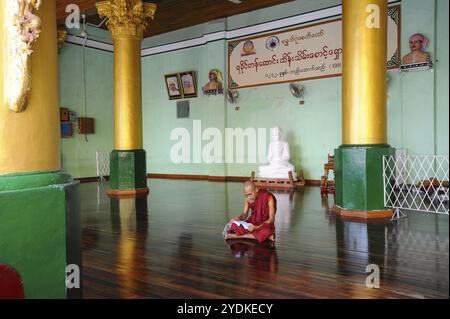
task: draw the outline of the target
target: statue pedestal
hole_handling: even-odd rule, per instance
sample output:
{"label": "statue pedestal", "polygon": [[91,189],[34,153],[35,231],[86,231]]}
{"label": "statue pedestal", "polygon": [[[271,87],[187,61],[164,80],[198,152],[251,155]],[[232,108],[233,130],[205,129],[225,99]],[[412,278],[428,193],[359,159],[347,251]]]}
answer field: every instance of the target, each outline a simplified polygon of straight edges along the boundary
{"label": "statue pedestal", "polygon": [[260,171],[258,175],[259,178],[268,179],[289,179],[289,173],[291,173],[294,180],[297,180],[297,174],[295,171],[279,172],[262,172]]}
{"label": "statue pedestal", "polygon": [[298,175],[298,177],[294,179],[292,172],[289,172],[288,178],[273,178],[255,177],[255,172],[253,171],[250,179],[256,186],[260,188],[271,189],[293,189],[303,187],[305,186],[305,182],[304,177],[302,169]]}

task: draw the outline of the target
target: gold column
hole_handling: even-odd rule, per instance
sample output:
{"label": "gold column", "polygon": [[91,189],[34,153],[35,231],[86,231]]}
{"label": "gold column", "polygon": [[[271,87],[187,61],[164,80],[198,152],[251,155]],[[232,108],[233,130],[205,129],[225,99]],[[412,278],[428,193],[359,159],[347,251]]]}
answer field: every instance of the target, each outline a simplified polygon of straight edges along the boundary
{"label": "gold column", "polygon": [[34,13],[41,18],[41,31],[37,40],[32,47],[33,52],[31,56],[31,90],[28,95],[26,107],[22,112],[15,112],[9,109],[6,102],[6,96],[10,82],[5,78],[6,54],[12,54],[5,49],[5,44],[8,39],[7,30],[10,26],[5,15],[6,5],[10,5],[12,1],[0,1],[0,175],[7,174],[27,172],[60,170],[60,140],[58,76],[57,67],[58,60],[57,55],[56,7],[55,0],[43,0],[39,9]]}
{"label": "gold column", "polygon": [[144,3],[140,0],[108,0],[96,4],[97,9],[101,17],[108,17],[107,25],[112,34],[114,45],[114,106],[115,150],[135,150],[143,148],[142,135],[142,103],[141,80],[141,43],[144,31],[147,25],[146,18],[153,18],[156,9],[156,5],[149,3]]}
{"label": "gold column", "polygon": [[[342,108],[342,136],[343,144],[387,144],[386,105],[387,37],[387,0],[343,0],[343,85]],[[379,26],[373,25],[379,18]]]}

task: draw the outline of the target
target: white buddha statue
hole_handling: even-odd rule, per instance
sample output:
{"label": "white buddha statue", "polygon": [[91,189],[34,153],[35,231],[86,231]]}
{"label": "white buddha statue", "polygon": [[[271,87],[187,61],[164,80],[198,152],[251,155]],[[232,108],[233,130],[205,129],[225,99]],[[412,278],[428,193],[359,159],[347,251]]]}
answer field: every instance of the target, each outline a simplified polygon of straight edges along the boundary
{"label": "white buddha statue", "polygon": [[297,175],[295,169],[293,165],[289,163],[290,157],[290,151],[289,146],[287,142],[283,140],[283,133],[281,127],[276,127],[271,129],[271,134],[272,140],[269,145],[268,152],[268,160],[269,164],[264,166],[259,166],[259,172],[258,176],[262,178],[278,178],[289,179],[289,171],[291,171],[295,181],[297,179]]}

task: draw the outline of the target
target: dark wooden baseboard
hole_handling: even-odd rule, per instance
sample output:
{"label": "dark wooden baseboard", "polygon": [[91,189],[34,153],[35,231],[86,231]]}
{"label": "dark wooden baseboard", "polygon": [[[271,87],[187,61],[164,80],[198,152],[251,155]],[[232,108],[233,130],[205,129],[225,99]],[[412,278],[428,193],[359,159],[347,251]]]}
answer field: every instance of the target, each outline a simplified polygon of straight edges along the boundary
{"label": "dark wooden baseboard", "polygon": [[[250,180],[250,177],[242,176],[222,176],[202,175],[180,174],[166,174],[154,173],[150,173],[146,175],[148,178],[171,179],[195,180],[203,180],[215,182],[244,182]],[[310,179],[305,181],[307,186],[320,186],[320,180],[314,180]]]}
{"label": "dark wooden baseboard", "polygon": [[220,182],[224,182],[228,181],[235,182],[243,182],[251,179],[248,177],[242,176],[222,176],[202,175],[180,174],[166,174],[154,173],[150,173],[146,175],[148,178],[167,179],[172,179],[195,180],[200,180]]}
{"label": "dark wooden baseboard", "polygon": [[321,185],[321,181],[320,180],[306,179],[305,180],[305,185],[308,186],[314,186],[319,187]]}
{"label": "dark wooden baseboard", "polygon": [[152,173],[147,173],[147,178],[169,179],[176,179],[195,180],[206,180],[208,179],[208,175],[198,175],[178,174],[168,174]]}
{"label": "dark wooden baseboard", "polygon": [[[96,176],[97,177],[88,177],[78,178],[74,178],[74,180],[76,180],[80,182],[81,183],[86,183],[97,182],[101,179],[100,178]],[[105,180],[109,180],[109,176],[104,176]]]}
{"label": "dark wooden baseboard", "polygon": [[[221,176],[203,175],[181,174],[172,174],[152,173],[147,174],[147,178],[168,179],[191,180],[199,180],[215,182],[244,182],[250,180],[250,177],[242,176]],[[84,177],[82,178],[73,178],[76,180],[80,181],[80,183],[86,183],[95,182],[99,181],[99,177]],[[320,186],[320,180],[305,179],[306,186]],[[109,176],[105,176],[105,180],[109,180]]]}

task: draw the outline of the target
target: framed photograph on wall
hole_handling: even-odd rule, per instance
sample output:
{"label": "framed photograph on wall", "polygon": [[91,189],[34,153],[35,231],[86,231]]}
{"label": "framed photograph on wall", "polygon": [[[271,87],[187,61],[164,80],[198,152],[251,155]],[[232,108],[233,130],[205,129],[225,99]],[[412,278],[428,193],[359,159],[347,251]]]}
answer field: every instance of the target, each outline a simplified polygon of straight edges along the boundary
{"label": "framed photograph on wall", "polygon": [[194,71],[188,71],[190,72],[186,72],[180,73],[180,77],[182,88],[184,98],[198,97],[197,96],[197,85]]}
{"label": "framed photograph on wall", "polygon": [[180,99],[183,97],[182,92],[180,79],[180,75],[178,74],[168,74],[170,75],[165,75],[165,79],[169,100]]}
{"label": "framed photograph on wall", "polygon": [[73,111],[69,111],[69,122],[76,122],[77,120],[77,116],[75,112]]}

